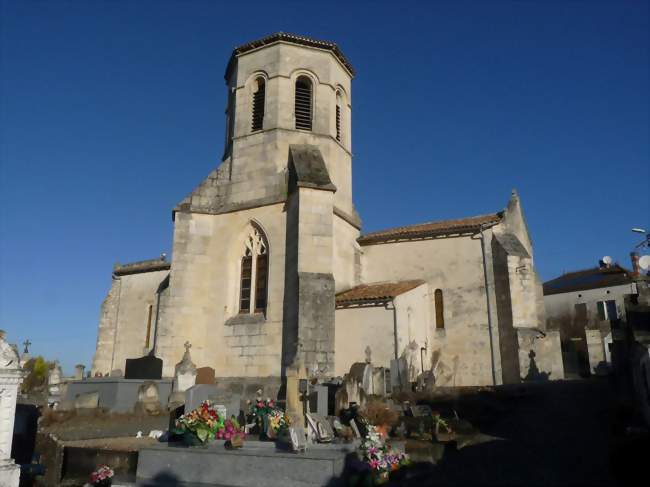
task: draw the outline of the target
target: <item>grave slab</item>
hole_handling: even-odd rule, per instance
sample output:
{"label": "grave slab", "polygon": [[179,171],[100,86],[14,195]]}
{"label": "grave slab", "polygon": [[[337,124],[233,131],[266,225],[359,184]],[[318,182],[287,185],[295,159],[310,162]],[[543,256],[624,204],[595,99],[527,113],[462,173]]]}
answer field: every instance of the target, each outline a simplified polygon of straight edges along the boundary
{"label": "grave slab", "polygon": [[214,486],[216,481],[218,485],[237,487],[320,487],[326,485],[336,486],[336,479],[343,472],[346,455],[355,455],[354,450],[355,445],[326,445],[311,446],[303,453],[288,453],[275,450],[272,443],[265,445],[254,446],[254,442],[244,442],[244,447],[239,450],[225,450],[219,441],[207,448],[190,448],[165,444],[140,450],[137,473],[138,485],[148,486],[156,478],[174,478],[178,486]]}

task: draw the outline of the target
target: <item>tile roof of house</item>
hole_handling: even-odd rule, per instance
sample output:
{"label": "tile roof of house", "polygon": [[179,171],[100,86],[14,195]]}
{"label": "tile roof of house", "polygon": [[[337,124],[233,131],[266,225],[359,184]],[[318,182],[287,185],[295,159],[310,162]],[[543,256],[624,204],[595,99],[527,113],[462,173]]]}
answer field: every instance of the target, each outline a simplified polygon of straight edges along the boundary
{"label": "tile roof of house", "polygon": [[479,231],[481,226],[489,226],[500,222],[503,216],[502,212],[458,219],[438,221],[399,227],[373,232],[363,235],[358,240],[359,245],[366,245],[404,240],[419,239],[444,235],[468,233]]}
{"label": "tile roof of house", "polygon": [[233,60],[239,55],[267,45],[282,41],[295,44],[327,50],[332,52],[335,57],[342,63],[352,76],[355,74],[354,69],[350,63],[335,43],[328,41],[315,39],[310,37],[281,32],[278,32],[262,38],[248,42],[235,48],[232,53],[226,73],[228,73]]}
{"label": "tile roof of house", "polygon": [[153,259],[135,262],[127,264],[115,264],[113,268],[113,274],[119,276],[140,273],[169,270],[172,264],[162,258],[157,259]]}
{"label": "tile roof of house", "polygon": [[386,302],[395,297],[411,290],[425,283],[423,280],[406,280],[408,281],[387,282],[383,282],[360,285],[345,291],[340,292],[336,294],[336,306],[341,307],[351,305],[369,304]]}
{"label": "tile roof of house", "polygon": [[617,264],[610,267],[599,267],[567,273],[561,276],[546,282],[543,285],[544,295],[550,295],[555,294],[608,287],[632,283],[634,279],[631,272]]}

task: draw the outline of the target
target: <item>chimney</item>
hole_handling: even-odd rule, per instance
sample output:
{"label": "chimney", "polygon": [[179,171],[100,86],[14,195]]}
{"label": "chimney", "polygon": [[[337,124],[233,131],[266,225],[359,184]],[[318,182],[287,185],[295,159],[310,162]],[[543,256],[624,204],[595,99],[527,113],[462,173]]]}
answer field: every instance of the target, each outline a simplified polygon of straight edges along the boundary
{"label": "chimney", "polygon": [[640,273],[639,260],[639,254],[636,252],[631,252],[630,255],[632,267],[632,273],[633,277],[639,277]]}

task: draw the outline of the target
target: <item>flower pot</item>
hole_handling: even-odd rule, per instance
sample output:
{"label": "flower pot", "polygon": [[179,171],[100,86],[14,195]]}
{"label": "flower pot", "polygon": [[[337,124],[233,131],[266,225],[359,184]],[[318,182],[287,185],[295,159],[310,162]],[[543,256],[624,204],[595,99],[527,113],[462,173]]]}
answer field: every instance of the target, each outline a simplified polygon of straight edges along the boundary
{"label": "flower pot", "polygon": [[208,444],[203,442],[193,433],[189,431],[185,431],[182,435],[182,440],[185,445],[189,447],[198,447],[207,448]]}
{"label": "flower pot", "polygon": [[92,484],[93,486],[94,487],[111,487],[112,485],[112,478],[108,478],[106,479],[100,480]]}

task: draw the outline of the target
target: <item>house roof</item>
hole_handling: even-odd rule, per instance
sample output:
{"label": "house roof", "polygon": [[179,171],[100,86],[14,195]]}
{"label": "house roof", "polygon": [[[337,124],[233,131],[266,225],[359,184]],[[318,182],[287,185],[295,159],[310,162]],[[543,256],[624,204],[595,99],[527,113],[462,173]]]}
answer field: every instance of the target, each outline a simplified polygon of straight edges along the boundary
{"label": "house roof", "polygon": [[409,280],[405,281],[383,282],[359,285],[350,289],[336,294],[336,307],[343,307],[352,305],[375,304],[385,303],[395,297],[405,293],[425,283],[423,280]]}
{"label": "house roof", "polygon": [[561,276],[546,282],[543,285],[544,295],[551,295],[555,294],[608,287],[627,284],[634,282],[632,272],[616,264],[610,267],[598,267],[574,272],[566,273]]}
{"label": "house roof", "polygon": [[328,41],[315,39],[310,37],[297,35],[283,32],[278,32],[262,38],[248,42],[235,48],[233,51],[226,70],[226,77],[230,70],[231,65],[236,57],[247,52],[257,49],[261,47],[279,42],[285,42],[304,46],[313,47],[329,51],[342,63],[352,76],[355,74],[354,69],[350,63],[335,43]]}
{"label": "house roof", "polygon": [[169,270],[172,264],[162,258],[146,260],[125,264],[115,264],[113,268],[113,274],[117,276],[149,272]]}
{"label": "house roof", "polygon": [[360,245],[367,245],[405,240],[419,239],[452,234],[479,232],[481,226],[490,226],[500,222],[503,216],[503,212],[499,212],[460,219],[448,220],[418,224],[393,228],[374,232],[363,235],[357,240]]}

